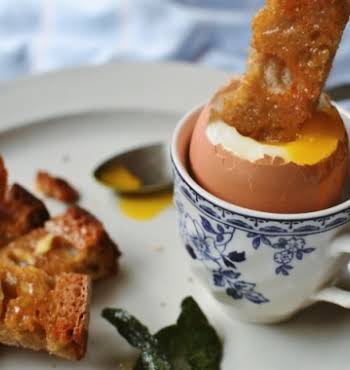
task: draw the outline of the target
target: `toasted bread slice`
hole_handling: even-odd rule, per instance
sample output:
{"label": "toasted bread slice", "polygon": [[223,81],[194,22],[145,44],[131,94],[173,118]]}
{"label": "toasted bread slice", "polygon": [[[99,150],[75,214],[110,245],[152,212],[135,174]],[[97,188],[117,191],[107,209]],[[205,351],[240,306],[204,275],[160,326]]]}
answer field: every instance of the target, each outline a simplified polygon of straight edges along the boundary
{"label": "toasted bread slice", "polygon": [[294,141],[305,121],[311,118],[316,109],[345,27],[349,19],[350,11],[349,0],[267,0],[264,7],[256,16],[253,23],[253,34],[252,47],[246,73],[242,78],[239,87],[224,95],[220,115],[223,120],[234,127],[242,134],[260,141],[277,142]]}
{"label": "toasted bread slice", "polygon": [[42,269],[51,275],[56,275],[63,272],[69,272],[84,273],[90,275],[93,280],[101,279],[115,272],[117,265],[117,259],[120,255],[118,248],[104,229],[103,226],[96,218],[86,211],[77,207],[72,207],[64,214],[48,221],[43,228],[39,228],[18,239],[11,243],[0,252],[0,259],[14,262],[20,266],[34,266]]}
{"label": "toasted bread slice", "polygon": [[[10,242],[38,227],[42,227],[49,218],[49,213],[43,202],[38,199],[18,184],[14,184],[8,191],[6,191],[3,199],[0,203],[0,247],[6,245]],[[1,164],[0,166],[0,187],[1,185]]]}
{"label": "toasted bread slice", "polygon": [[0,294],[0,342],[7,345],[21,347],[39,351],[43,350],[58,356],[73,360],[82,358],[86,352],[89,315],[90,291],[90,280],[87,275],[64,273],[54,277],[50,276],[43,271],[34,267],[21,268],[10,262],[1,262],[0,267],[0,281],[1,285]]}
{"label": "toasted bread slice", "polygon": [[46,196],[57,200],[62,202],[71,204],[78,202],[80,196],[78,191],[70,184],[64,179],[59,177],[55,177],[47,172],[39,171],[36,176],[35,184],[37,189]]}
{"label": "toasted bread slice", "polygon": [[7,170],[6,170],[4,162],[1,156],[0,157],[0,203],[4,199],[7,188],[8,177]]}

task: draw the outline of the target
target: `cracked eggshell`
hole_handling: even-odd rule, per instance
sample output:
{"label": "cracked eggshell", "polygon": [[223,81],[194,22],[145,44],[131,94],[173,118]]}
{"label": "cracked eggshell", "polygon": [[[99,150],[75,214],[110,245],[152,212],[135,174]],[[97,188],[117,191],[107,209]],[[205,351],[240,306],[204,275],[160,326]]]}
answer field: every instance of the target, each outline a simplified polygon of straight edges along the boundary
{"label": "cracked eggshell", "polygon": [[210,103],[202,110],[191,139],[189,156],[192,175],[199,185],[215,196],[230,203],[243,207],[261,211],[277,213],[299,213],[310,212],[328,208],[334,205],[340,201],[345,180],[347,176],[349,163],[348,142],[346,134],[343,141],[340,141],[335,151],[327,158],[313,165],[298,165],[292,162],[286,162],[281,158],[272,158],[267,156],[254,162],[243,159],[227,151],[220,145],[213,145],[209,140],[206,134],[206,129],[209,124],[214,103]]}

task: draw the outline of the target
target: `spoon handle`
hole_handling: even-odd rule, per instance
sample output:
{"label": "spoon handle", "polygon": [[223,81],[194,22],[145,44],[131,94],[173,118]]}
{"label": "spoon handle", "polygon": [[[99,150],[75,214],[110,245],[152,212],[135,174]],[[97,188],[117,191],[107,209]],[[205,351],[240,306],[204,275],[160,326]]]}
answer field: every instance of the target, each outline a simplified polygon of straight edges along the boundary
{"label": "spoon handle", "polygon": [[335,101],[340,101],[350,99],[350,83],[348,84],[339,85],[326,89],[326,93],[331,96],[331,98]]}

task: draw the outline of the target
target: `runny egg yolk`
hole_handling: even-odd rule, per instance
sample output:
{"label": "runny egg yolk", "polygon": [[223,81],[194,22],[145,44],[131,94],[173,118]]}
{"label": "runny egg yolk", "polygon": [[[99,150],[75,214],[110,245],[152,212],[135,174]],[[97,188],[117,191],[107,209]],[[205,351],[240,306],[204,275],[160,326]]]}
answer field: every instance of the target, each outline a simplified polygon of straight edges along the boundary
{"label": "runny egg yolk", "polygon": [[135,220],[142,221],[150,220],[154,218],[160,214],[164,210],[169,207],[172,203],[173,197],[172,191],[167,191],[148,195],[134,196],[123,196],[118,200],[119,206],[122,212],[127,216]]}
{"label": "runny egg yolk", "polygon": [[341,118],[336,109],[332,107],[326,110],[316,112],[311,119],[304,123],[304,124],[297,140],[289,143],[280,144],[276,145],[286,150],[289,160],[299,165],[313,165],[330,156],[337,148],[339,141],[343,140],[345,136],[345,129]]}
{"label": "runny egg yolk", "polygon": [[[171,206],[173,197],[172,191],[165,191],[147,195],[121,195],[118,199],[118,205],[123,214],[135,220],[142,221],[150,220],[154,218],[158,215],[165,209]],[[120,192],[131,192],[141,188],[142,184],[141,180],[136,176],[125,166],[118,165],[116,166],[110,166],[102,170],[99,176],[100,181]]]}

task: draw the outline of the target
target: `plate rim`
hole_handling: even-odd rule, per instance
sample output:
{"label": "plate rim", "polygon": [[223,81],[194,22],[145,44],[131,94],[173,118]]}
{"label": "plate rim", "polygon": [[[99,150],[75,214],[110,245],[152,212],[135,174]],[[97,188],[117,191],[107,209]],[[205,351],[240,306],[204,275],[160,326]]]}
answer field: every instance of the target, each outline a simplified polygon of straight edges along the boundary
{"label": "plate rim", "polygon": [[177,63],[127,63],[114,62],[96,66],[85,66],[60,70],[39,75],[33,75],[2,84],[0,91],[0,105],[1,109],[0,134],[13,129],[29,125],[48,119],[90,112],[128,110],[149,110],[164,113],[183,114],[198,103],[210,98],[213,92],[231,76],[227,72],[213,69],[195,64]]}

